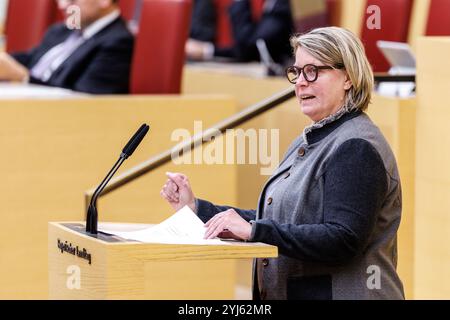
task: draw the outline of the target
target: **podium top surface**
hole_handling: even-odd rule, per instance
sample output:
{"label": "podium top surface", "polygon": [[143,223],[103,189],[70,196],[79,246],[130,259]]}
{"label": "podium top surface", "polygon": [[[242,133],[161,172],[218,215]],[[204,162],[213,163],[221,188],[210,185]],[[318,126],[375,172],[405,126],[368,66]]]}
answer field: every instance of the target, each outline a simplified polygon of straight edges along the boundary
{"label": "podium top surface", "polygon": [[[175,259],[179,260],[184,259],[230,259],[251,258],[274,257],[278,257],[278,250],[276,246],[261,243],[234,241],[226,241],[222,244],[214,244],[154,243],[145,243],[123,239],[117,236],[101,233],[94,235],[85,232],[85,222],[80,222],[68,221],[66,222],[49,222],[49,240],[54,239],[55,245],[62,243],[66,243],[71,246],[84,247],[88,249],[97,251],[102,250],[106,252],[127,252],[127,254],[138,255],[145,260],[150,259]],[[121,230],[136,230],[143,229],[152,225],[146,224],[112,223],[107,223],[109,228],[116,227]]]}

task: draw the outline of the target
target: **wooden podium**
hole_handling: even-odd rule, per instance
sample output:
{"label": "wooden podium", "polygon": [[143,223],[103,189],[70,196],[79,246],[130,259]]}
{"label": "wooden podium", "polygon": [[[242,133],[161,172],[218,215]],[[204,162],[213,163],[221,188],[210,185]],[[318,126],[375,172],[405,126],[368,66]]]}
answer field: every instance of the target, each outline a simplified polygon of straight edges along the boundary
{"label": "wooden podium", "polygon": [[[99,233],[96,238],[84,232],[85,224],[78,222],[50,222],[48,228],[49,299],[220,299],[234,299],[236,271],[235,259],[265,257],[277,257],[277,247],[259,243],[229,242],[222,245],[153,244],[127,241],[117,237]],[[137,230],[149,225],[134,225]],[[112,224],[120,227],[128,224]]]}

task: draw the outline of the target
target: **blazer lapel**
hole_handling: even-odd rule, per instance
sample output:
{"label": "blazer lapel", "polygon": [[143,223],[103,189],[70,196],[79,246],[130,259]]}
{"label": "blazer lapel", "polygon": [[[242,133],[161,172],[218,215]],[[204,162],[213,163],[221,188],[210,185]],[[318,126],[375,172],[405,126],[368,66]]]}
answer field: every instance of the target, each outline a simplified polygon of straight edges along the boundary
{"label": "blazer lapel", "polygon": [[288,150],[279,166],[274,173],[267,181],[264,185],[259,197],[258,202],[258,208],[256,214],[256,219],[260,219],[263,211],[264,205],[263,199],[265,198],[265,193],[268,186],[276,179],[281,175],[287,171],[292,167],[292,163],[287,161],[288,158],[291,157],[294,152],[299,148],[303,141],[300,135],[294,142]]}
{"label": "blazer lapel", "polygon": [[29,68],[33,68],[46,53],[53,48],[58,45],[65,41],[70,35],[72,31],[64,27],[59,29],[52,32],[50,36],[49,36],[51,40],[47,41],[41,46],[35,52],[30,63]]}
{"label": "blazer lapel", "polygon": [[70,73],[77,69],[77,67],[82,67],[82,63],[85,59],[88,54],[93,50],[97,44],[94,40],[95,36],[82,43],[57,69],[53,73],[50,81],[60,82],[62,85],[64,81],[68,77]]}
{"label": "blazer lapel", "polygon": [[121,20],[118,18],[112,22],[104,28],[80,45],[59,67],[54,71],[50,80],[51,82],[55,82],[63,85],[65,79],[67,79],[71,72],[75,71],[79,67],[84,68],[83,62],[86,58],[95,48],[99,44],[98,38],[102,37],[108,29],[113,28],[114,24]]}

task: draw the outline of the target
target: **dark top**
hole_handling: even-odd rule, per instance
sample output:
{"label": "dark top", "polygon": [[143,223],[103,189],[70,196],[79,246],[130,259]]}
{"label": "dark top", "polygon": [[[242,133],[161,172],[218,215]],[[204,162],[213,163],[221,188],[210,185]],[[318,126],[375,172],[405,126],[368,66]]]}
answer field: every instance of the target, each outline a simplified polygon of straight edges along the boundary
{"label": "dark top", "polygon": [[[44,82],[31,77],[29,82],[64,88],[87,93],[105,94],[128,93],[129,87],[131,63],[134,43],[133,37],[127,28],[125,22],[120,18],[118,18],[87,40],[70,55],[54,72],[48,81]],[[11,54],[15,59],[30,70],[40,59],[46,53],[55,46],[66,40],[73,31],[69,29],[63,24],[57,24],[50,27],[43,40],[38,46],[27,52],[22,52]]]}
{"label": "dark top", "polygon": [[[337,148],[330,160],[330,164],[324,174],[324,193],[325,195],[323,212],[328,214],[325,220],[330,222],[330,225],[300,225],[294,226],[267,219],[261,219],[256,221],[257,226],[251,240],[276,245],[280,253],[290,257],[319,262],[338,262],[354,255],[362,246],[357,244],[366,241],[373,229],[380,204],[387,188],[387,183],[383,161],[374,147],[364,139],[350,139]],[[354,112],[344,115],[339,119],[307,134],[309,143],[317,143],[345,122],[360,114],[360,112]],[[218,206],[199,198],[197,212],[200,219],[205,222],[218,213],[232,207]],[[233,208],[247,221],[256,220],[256,211]],[[352,241],[342,241],[343,232],[352,235]],[[348,212],[364,212],[364,215],[358,215],[358,219]],[[326,242],[326,246],[321,245]]]}
{"label": "dark top", "polygon": [[214,42],[216,37],[216,12],[213,0],[194,0],[193,5],[192,17],[190,34],[190,38],[195,39],[201,41]]}
{"label": "dark top", "polygon": [[[293,141],[280,164],[263,188],[258,203],[257,210],[235,210],[247,221],[254,219],[250,240],[278,246],[279,254],[277,258],[255,259],[253,271],[253,298],[260,299],[404,299],[403,286],[396,271],[397,259],[396,236],[401,217],[401,184],[394,155],[383,135],[366,114],[361,112],[346,112],[342,110],[305,129],[303,134]],[[205,222],[217,213],[227,209],[202,200],[197,200],[198,216]],[[371,279],[372,268],[379,272]]]}

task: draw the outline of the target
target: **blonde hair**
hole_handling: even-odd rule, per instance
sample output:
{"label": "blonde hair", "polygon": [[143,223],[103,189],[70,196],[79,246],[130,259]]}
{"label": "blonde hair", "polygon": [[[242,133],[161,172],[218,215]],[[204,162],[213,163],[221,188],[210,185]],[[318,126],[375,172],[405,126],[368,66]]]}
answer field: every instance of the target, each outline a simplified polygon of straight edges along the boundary
{"label": "blonde hair", "polygon": [[351,80],[352,86],[346,93],[345,98],[345,105],[348,110],[365,110],[369,105],[374,84],[373,72],[365,54],[364,48],[360,40],[349,30],[337,27],[325,27],[315,29],[305,34],[298,34],[291,37],[291,45],[295,53],[299,47],[305,49],[309,54],[323,63],[336,68],[343,67]]}

